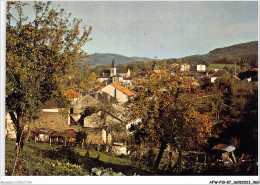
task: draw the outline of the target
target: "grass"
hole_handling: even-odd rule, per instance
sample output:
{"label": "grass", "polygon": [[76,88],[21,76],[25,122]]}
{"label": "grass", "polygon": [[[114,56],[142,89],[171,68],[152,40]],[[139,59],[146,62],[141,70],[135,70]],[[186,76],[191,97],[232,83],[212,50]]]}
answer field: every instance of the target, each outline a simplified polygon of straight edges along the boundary
{"label": "grass", "polygon": [[[108,153],[104,153],[93,150],[90,150],[89,153],[89,157],[93,158],[97,158],[100,153],[100,155],[99,160],[106,163],[111,163],[121,165],[131,165],[131,161],[129,157],[128,158],[124,158],[118,157],[114,155]],[[87,150],[83,149],[77,147],[76,146],[75,151],[79,153],[80,155],[85,156],[86,152],[86,151]]]}
{"label": "grass", "polygon": [[[221,64],[213,63],[209,65],[208,70],[211,71],[209,70],[214,70],[214,68],[222,68],[226,67],[230,68],[234,68],[236,66],[233,64]],[[237,70],[240,70],[240,66],[238,65],[236,65]]]}
{"label": "grass", "polygon": [[[80,176],[91,175],[92,168],[101,168],[108,169],[112,168],[113,172],[120,174],[131,175],[137,174],[140,175],[210,175],[250,175],[257,174],[257,170],[254,165],[242,167],[237,165],[229,166],[217,165],[212,163],[205,166],[203,163],[195,163],[186,159],[182,161],[181,167],[175,171],[170,172],[165,171],[169,161],[168,161],[167,157],[162,158],[160,165],[160,170],[155,172],[148,164],[150,159],[146,157],[133,162],[131,156],[116,156],[110,153],[98,152],[94,150],[89,150],[89,157],[85,157],[86,150],[77,147],[75,148],[69,148],[56,145],[51,146],[46,143],[39,143],[27,142],[24,146],[22,153],[21,151],[20,164],[22,170],[15,172],[15,175],[33,176],[37,175],[46,176]],[[6,142],[6,166],[5,164],[6,171],[6,175],[11,175],[13,170],[15,158],[15,140],[11,140]],[[156,158],[153,158],[153,163]],[[98,159],[96,158],[100,155]]]}
{"label": "grass", "polygon": [[[112,169],[118,172],[123,171],[127,174],[132,175],[134,174],[134,170],[130,169],[132,164],[130,157],[125,157],[115,156],[108,153],[104,153],[93,150],[89,150],[89,158],[85,159],[86,150],[78,147],[70,149],[65,149],[58,145],[50,145],[47,143],[40,143],[26,142],[21,153],[20,161],[23,168],[22,175],[62,175],[89,175],[93,167],[112,167]],[[6,175],[11,175],[14,166],[15,158],[15,140],[6,140]],[[99,160],[95,162],[95,160],[100,154]]]}
{"label": "grass", "polygon": [[[20,163],[18,166],[19,170],[15,171],[14,175],[37,176],[41,175],[42,176],[56,176],[79,175],[87,175],[91,173],[85,169],[84,169],[83,165],[74,164],[65,159],[52,160],[52,159],[38,155],[36,151],[43,150],[51,150],[55,149],[55,146],[51,146],[47,144],[43,143],[32,143],[26,142],[20,156]],[[5,167],[6,171],[5,170],[6,175],[12,175],[15,159],[15,141],[11,140],[12,141],[6,141],[6,156],[5,154],[6,163]]]}

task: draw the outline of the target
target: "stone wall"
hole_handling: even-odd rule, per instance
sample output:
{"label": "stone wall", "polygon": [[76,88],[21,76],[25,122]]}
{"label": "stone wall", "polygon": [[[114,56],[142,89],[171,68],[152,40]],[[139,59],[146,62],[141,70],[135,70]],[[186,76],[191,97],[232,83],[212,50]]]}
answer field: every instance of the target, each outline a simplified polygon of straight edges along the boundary
{"label": "stone wall", "polygon": [[41,112],[39,118],[36,120],[34,122],[31,126],[32,130],[34,130],[43,128],[54,129],[52,130],[62,131],[70,128],[68,124],[68,114],[63,114],[60,112]]}

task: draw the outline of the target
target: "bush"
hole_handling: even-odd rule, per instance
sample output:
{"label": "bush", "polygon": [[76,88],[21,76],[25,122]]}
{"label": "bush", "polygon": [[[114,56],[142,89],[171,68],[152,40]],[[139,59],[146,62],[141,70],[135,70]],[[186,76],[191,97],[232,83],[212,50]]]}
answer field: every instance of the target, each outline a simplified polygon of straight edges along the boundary
{"label": "bush", "polygon": [[[70,175],[72,176],[76,175],[79,176],[83,176],[89,174],[89,172],[83,168],[83,165],[78,165],[71,162],[77,157],[76,153],[69,149],[59,148],[55,151],[55,150],[48,151],[40,150],[33,150],[26,144],[23,150],[20,155],[20,163],[23,170],[23,175],[28,176],[66,176]],[[14,143],[6,143],[6,161],[5,167],[6,171],[6,175],[12,175],[15,160]],[[52,159],[48,158],[53,154]],[[60,157],[57,157],[59,153]]]}

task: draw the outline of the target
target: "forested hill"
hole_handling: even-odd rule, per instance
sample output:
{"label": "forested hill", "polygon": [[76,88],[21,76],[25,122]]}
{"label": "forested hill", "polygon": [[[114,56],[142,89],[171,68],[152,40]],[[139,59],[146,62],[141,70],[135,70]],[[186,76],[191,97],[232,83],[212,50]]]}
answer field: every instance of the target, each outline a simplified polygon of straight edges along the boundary
{"label": "forested hill", "polygon": [[[217,48],[213,50],[209,51],[209,53],[201,55],[195,55],[183,57],[184,60],[190,63],[200,63],[201,61],[210,62],[219,60],[219,58],[224,57],[235,58],[237,57],[241,59],[244,58],[253,58],[257,58],[258,50],[258,41],[253,41],[251,42],[243,43],[230,46],[221,48]],[[102,64],[103,65],[111,64],[113,59],[115,59],[116,66],[117,65],[122,64],[126,64],[135,62],[140,61],[146,61],[150,58],[144,57],[129,57],[117,54],[105,53],[95,53],[97,54],[93,54],[86,58],[86,62],[91,63],[93,68],[94,68]],[[176,58],[169,58],[171,59],[166,60],[174,62],[178,59]]]}
{"label": "forested hill", "polygon": [[144,60],[148,60],[148,58],[142,57],[129,57],[117,54],[102,53],[98,53],[90,56],[85,60],[90,63],[91,63],[93,67],[95,67],[101,64],[105,65],[107,64],[111,64],[113,59],[115,59],[115,61],[116,65],[120,64],[124,64],[139,61]]}
{"label": "forested hill", "polygon": [[226,47],[220,48],[215,49],[206,54],[202,55],[195,55],[184,57],[182,58],[188,61],[201,61],[199,60],[208,61],[214,61],[219,59],[219,57],[237,57],[242,58],[243,56],[250,55],[257,55],[258,53],[258,41],[253,41],[251,42],[243,43],[230,46]]}

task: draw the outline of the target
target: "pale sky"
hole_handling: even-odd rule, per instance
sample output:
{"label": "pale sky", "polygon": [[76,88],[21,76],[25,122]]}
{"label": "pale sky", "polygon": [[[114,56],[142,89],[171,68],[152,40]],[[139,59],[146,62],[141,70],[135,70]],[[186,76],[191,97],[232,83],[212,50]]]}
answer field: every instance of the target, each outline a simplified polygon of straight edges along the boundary
{"label": "pale sky", "polygon": [[157,1],[143,2],[131,1],[116,1],[112,2],[104,1],[105,2],[93,1],[65,1],[61,2],[54,2],[54,6],[59,3],[67,12],[71,12],[73,17],[84,19],[82,23],[94,27],[90,36],[93,40],[86,44],[85,51],[89,54],[96,53],[112,53],[124,55],[129,57],[134,56],[154,58],[156,56],[161,59],[168,58],[181,57],[196,54],[204,54],[215,48],[227,46],[240,43],[258,40],[258,5],[257,1],[253,2],[231,2],[220,1],[218,2],[207,2],[195,1],[191,2]]}

